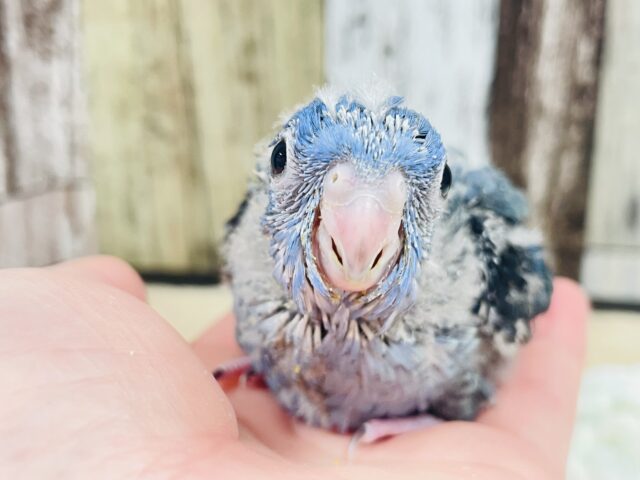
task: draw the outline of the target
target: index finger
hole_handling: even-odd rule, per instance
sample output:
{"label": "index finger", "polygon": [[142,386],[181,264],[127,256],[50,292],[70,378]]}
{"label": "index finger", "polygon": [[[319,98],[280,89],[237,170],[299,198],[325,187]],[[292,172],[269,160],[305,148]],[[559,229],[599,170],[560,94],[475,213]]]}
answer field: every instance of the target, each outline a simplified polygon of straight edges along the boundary
{"label": "index finger", "polygon": [[47,269],[56,273],[84,280],[93,281],[112,286],[128,293],[139,299],[144,301],[146,296],[145,287],[144,283],[139,274],[127,263],[123,260],[116,257],[105,255],[95,255],[66,261],[62,263],[50,266]]}

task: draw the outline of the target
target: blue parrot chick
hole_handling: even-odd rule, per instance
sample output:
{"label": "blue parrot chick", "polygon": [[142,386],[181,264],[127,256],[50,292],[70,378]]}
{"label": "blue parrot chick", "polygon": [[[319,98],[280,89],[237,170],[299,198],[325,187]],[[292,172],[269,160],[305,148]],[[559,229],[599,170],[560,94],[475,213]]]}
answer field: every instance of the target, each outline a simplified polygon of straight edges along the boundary
{"label": "blue parrot chick", "polygon": [[[531,319],[548,308],[552,287],[551,276],[545,264],[539,235],[525,227],[527,208],[525,197],[494,167],[471,169],[463,159],[448,158],[439,134],[424,116],[404,106],[402,98],[375,93],[341,93],[325,87],[315,99],[288,118],[258,160],[258,178],[231,223],[226,248],[237,325],[237,340],[248,357],[244,365],[261,375],[284,409],[309,424],[342,432],[362,430],[380,419],[408,418],[411,425],[421,426],[420,416],[426,414],[443,419],[473,419],[489,401],[506,365],[531,334]],[[410,429],[406,424],[379,431],[374,437]]]}

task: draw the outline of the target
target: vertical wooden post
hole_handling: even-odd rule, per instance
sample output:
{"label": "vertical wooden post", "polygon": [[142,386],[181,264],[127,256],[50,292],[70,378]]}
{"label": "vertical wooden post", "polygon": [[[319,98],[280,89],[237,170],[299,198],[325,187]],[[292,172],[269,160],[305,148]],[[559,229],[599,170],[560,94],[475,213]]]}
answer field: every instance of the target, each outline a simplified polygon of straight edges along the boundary
{"label": "vertical wooden post", "polygon": [[31,265],[46,264],[91,251],[94,244],[93,211],[93,193],[87,178],[82,115],[84,107],[80,78],[79,35],[78,27],[79,7],[77,0],[22,1],[0,0],[0,266]]}
{"label": "vertical wooden post", "polygon": [[519,0],[501,2],[496,73],[493,84],[490,114],[490,136],[493,161],[508,173],[516,183],[527,191],[532,206],[534,221],[542,227],[554,258],[557,273],[578,278],[584,239],[586,202],[598,84],[598,71],[604,21],[604,0]]}

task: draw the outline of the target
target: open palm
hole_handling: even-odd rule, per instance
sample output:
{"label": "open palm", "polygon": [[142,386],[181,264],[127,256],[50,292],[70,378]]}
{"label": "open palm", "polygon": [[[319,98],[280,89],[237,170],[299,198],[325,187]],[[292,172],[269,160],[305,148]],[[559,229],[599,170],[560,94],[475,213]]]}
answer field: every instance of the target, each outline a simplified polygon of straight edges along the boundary
{"label": "open palm", "polygon": [[137,275],[123,262],[99,256],[45,269],[0,271],[0,478],[240,478],[281,479],[334,478],[525,479],[563,478],[584,349],[584,325],[588,307],[580,288],[568,280],[557,280],[551,309],[536,321],[534,339],[524,350],[493,405],[475,422],[451,422],[358,448],[351,462],[344,457],[350,437],[306,427],[288,417],[264,388],[240,387],[224,392],[209,373],[215,365],[241,354],[233,339],[233,319],[227,316],[190,346],[144,302],[144,287]]}

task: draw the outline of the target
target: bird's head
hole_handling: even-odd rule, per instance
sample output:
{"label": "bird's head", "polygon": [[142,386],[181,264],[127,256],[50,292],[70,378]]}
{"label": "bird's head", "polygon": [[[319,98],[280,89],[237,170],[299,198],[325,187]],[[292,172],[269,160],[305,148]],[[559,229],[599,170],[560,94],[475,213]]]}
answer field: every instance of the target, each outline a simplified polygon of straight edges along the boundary
{"label": "bird's head", "polygon": [[422,259],[428,249],[433,226],[451,183],[451,172],[446,164],[445,151],[439,135],[422,115],[403,106],[401,97],[388,97],[376,103],[348,95],[333,97],[320,94],[315,100],[300,109],[287,120],[270,146],[269,201],[262,225],[270,236],[271,254],[275,261],[275,275],[302,309],[308,311],[315,306],[330,310],[338,303],[346,302],[361,310],[362,315],[387,316],[410,303]]}

